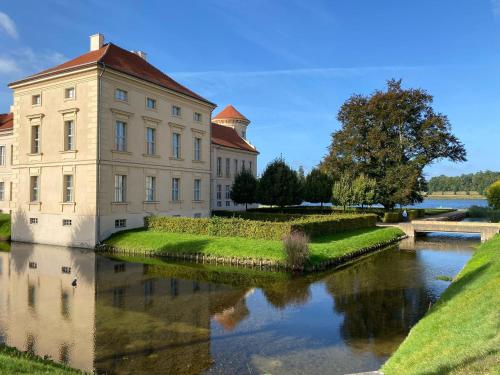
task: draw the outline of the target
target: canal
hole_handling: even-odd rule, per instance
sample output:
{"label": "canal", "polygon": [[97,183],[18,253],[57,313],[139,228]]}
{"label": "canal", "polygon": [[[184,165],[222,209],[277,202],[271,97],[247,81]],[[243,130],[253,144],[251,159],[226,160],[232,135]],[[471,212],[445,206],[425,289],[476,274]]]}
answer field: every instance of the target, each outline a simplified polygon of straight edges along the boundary
{"label": "canal", "polygon": [[472,236],[430,234],[382,251],[344,268],[323,273],[300,276],[238,268],[167,262],[150,259],[109,258],[80,249],[15,243],[0,252],[0,342],[87,371],[110,374],[339,374],[378,369],[396,349],[408,333],[450,283],[436,277],[456,275],[471,256],[480,238]]}

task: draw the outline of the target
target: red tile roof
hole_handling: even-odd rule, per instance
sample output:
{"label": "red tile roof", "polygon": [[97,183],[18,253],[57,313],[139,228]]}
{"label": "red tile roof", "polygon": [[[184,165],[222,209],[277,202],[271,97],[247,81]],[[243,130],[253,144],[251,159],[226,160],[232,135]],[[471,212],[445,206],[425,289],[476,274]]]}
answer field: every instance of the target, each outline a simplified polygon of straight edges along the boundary
{"label": "red tile roof", "polygon": [[235,107],[230,104],[230,105],[226,106],[221,112],[216,115],[213,119],[239,119],[244,120],[250,122],[247,118],[238,111],[235,108]]}
{"label": "red tile roof", "polygon": [[0,131],[7,130],[9,130],[13,128],[13,113],[7,113],[5,114],[0,114]]}
{"label": "red tile roof", "polygon": [[11,84],[21,83],[32,79],[46,77],[59,73],[74,70],[93,65],[99,64],[158,85],[208,103],[214,105],[214,104],[180,84],[136,54],[126,50],[109,42],[99,49],[94,51],[91,51],[57,66],[46,70]]}
{"label": "red tile roof", "polygon": [[212,123],[212,143],[218,145],[230,148],[242,150],[255,153],[259,153],[258,152],[255,147],[252,146],[242,138],[238,134],[234,129],[230,127]]}

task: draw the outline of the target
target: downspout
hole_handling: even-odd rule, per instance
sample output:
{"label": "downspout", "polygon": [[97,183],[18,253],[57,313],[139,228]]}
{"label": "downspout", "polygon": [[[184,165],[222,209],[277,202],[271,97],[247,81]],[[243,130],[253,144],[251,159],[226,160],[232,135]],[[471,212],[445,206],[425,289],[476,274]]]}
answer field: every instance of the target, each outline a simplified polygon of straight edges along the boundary
{"label": "downspout", "polygon": [[102,92],[102,77],[105,71],[106,67],[105,65],[101,63],[102,69],[98,77],[98,82],[97,105],[97,143],[97,161],[96,202],[96,240],[97,244],[100,244],[100,197],[101,175],[101,151],[100,147],[101,131],[101,127],[100,104]]}

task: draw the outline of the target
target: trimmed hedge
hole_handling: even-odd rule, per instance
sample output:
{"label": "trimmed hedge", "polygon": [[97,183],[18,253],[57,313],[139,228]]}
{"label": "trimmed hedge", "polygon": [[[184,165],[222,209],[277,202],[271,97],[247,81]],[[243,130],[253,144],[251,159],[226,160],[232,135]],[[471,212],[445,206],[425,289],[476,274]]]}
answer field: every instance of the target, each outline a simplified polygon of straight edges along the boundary
{"label": "trimmed hedge", "polygon": [[377,219],[376,215],[343,214],[341,215],[309,216],[287,221],[271,221],[249,220],[241,218],[223,218],[215,216],[211,218],[195,218],[151,216],[145,218],[145,225],[148,230],[181,233],[230,237],[242,237],[269,240],[281,240],[284,236],[296,231],[302,232],[312,237],[320,235],[331,234],[351,230],[374,227]]}
{"label": "trimmed hedge", "polygon": [[383,221],[385,223],[395,223],[403,221],[402,213],[398,211],[393,211],[391,212],[387,212],[384,214]]}

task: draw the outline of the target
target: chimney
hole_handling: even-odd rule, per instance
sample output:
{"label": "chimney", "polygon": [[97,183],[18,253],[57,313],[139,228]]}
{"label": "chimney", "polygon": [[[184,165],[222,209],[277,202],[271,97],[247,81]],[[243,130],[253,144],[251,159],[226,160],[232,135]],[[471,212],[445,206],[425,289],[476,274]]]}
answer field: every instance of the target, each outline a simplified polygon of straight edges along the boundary
{"label": "chimney", "polygon": [[90,51],[94,51],[100,49],[104,44],[104,35],[99,33],[95,34],[90,36]]}
{"label": "chimney", "polygon": [[143,51],[130,51],[133,53],[137,55],[143,59],[147,61],[147,53]]}

